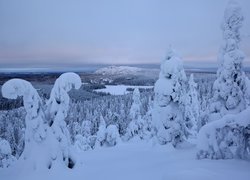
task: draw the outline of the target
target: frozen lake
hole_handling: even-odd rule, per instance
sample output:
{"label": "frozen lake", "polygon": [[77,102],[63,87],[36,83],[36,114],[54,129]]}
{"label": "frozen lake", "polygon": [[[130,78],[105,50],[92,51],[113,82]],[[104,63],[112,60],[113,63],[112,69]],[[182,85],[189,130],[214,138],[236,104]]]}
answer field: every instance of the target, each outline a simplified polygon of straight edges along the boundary
{"label": "frozen lake", "polygon": [[154,87],[152,86],[136,86],[120,85],[107,85],[105,86],[106,88],[94,90],[94,91],[99,92],[110,93],[108,94],[115,95],[122,95],[127,94],[131,91],[128,91],[128,88],[135,89],[133,88],[146,89],[150,89]]}

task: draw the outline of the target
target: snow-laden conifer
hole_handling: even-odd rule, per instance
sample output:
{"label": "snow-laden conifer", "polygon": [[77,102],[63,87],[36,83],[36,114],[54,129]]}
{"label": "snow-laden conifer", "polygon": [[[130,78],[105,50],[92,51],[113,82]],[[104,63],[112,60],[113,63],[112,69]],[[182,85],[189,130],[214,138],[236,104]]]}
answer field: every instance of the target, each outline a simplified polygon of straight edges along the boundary
{"label": "snow-laden conifer", "polygon": [[[43,105],[39,95],[32,85],[27,81],[20,79],[13,79],[6,82],[2,87],[2,93],[3,97],[11,99],[15,99],[19,96],[23,98],[24,107],[26,112],[25,122],[26,126],[25,133],[25,145],[24,150],[20,158],[22,160],[27,162],[33,168],[45,167],[49,163],[51,156],[47,153],[49,153],[49,148],[45,145],[49,142],[46,142],[47,134],[47,126],[45,122],[45,118]],[[38,152],[40,152],[38,157],[37,154]]]}
{"label": "snow-laden conifer", "polygon": [[188,87],[185,99],[185,109],[184,116],[185,124],[190,134],[191,134],[194,136],[196,136],[198,129],[197,125],[198,125],[200,113],[200,104],[198,98],[198,93],[196,89],[197,88],[197,84],[194,81],[193,74],[191,74],[188,83]]}
{"label": "snow-laden conifer", "polygon": [[250,159],[250,124],[249,117],[250,113],[249,104],[249,80],[245,75],[242,68],[242,63],[244,56],[242,52],[239,48],[240,36],[239,30],[242,25],[243,19],[244,19],[239,4],[235,2],[230,1],[225,11],[222,26],[224,42],[219,58],[220,62],[220,66],[217,73],[217,79],[214,83],[214,93],[213,102],[210,108],[211,113],[210,118],[211,122],[202,127],[198,135],[198,150],[197,157],[200,158],[223,159],[235,158]]}
{"label": "snow-laden conifer", "polygon": [[97,136],[95,144],[95,147],[100,147],[104,145],[105,144],[106,136],[106,124],[104,119],[102,115],[100,117],[99,128],[98,126]]}
{"label": "snow-laden conifer", "polygon": [[106,134],[106,145],[109,146],[114,146],[121,142],[120,133],[119,135],[118,129],[116,125],[110,125],[107,127]]}
{"label": "snow-laden conifer", "polygon": [[185,100],[186,80],[186,76],[181,59],[177,55],[171,48],[166,57],[161,64],[161,69],[160,73],[159,78],[155,84],[154,91],[155,95],[154,104],[154,108],[152,114],[153,123],[155,124],[155,129],[157,138],[160,144],[172,143],[173,147],[184,141],[187,132],[186,130],[184,118],[184,104]]}
{"label": "snow-laden conifer", "polygon": [[144,122],[142,118],[141,111],[142,106],[140,98],[140,92],[138,88],[135,88],[133,92],[133,102],[131,107],[130,110],[129,114],[131,121],[128,126],[127,130],[127,134],[126,135],[128,139],[129,139],[137,135],[141,138],[143,138],[143,134]]}
{"label": "snow-laden conifer", "polygon": [[73,88],[78,89],[80,88],[82,83],[80,78],[77,74],[69,72],[70,73],[65,73],[60,76],[56,81],[51,91],[50,98],[47,103],[47,111],[46,115],[49,120],[49,126],[51,127],[52,131],[60,145],[60,150],[62,151],[64,164],[71,168],[75,165],[76,161],[72,152],[71,151],[71,147],[72,145],[70,139],[70,135],[66,125],[65,119],[67,116],[69,109],[69,104],[70,98],[68,94],[69,91]]}
{"label": "snow-laden conifer", "polygon": [[241,8],[237,2],[230,1],[224,13],[224,16],[221,28],[223,32],[223,41],[218,58],[219,62],[219,67],[217,73],[217,78],[213,86],[214,93],[211,106],[210,107],[210,121],[217,120],[226,114],[237,113],[245,109],[249,105],[248,86],[247,84],[248,82],[247,78],[244,72],[242,63],[244,59],[244,55],[239,46],[241,40],[240,33],[240,29],[242,25],[244,18],[241,11]]}

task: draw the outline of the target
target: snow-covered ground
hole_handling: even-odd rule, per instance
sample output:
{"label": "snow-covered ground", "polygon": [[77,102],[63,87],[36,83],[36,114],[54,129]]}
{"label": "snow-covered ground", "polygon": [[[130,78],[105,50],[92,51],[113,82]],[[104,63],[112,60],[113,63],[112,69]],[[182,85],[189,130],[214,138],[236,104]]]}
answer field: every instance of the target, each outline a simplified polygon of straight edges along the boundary
{"label": "snow-covered ground", "polygon": [[129,88],[133,88],[132,89],[136,88],[143,89],[149,89],[154,87],[152,86],[136,86],[120,85],[107,85],[105,86],[106,88],[94,90],[97,92],[111,93],[109,94],[113,95],[123,95],[128,93],[130,92],[126,90]]}
{"label": "snow-covered ground", "polygon": [[213,180],[217,179],[222,180],[232,180],[236,179],[245,180],[249,180],[250,176],[250,162],[239,160],[196,160],[196,147],[190,147],[179,149],[175,149],[170,146],[153,145],[142,141],[136,141],[118,145],[110,148],[102,148],[91,151],[83,152],[80,156],[83,162],[83,166],[77,168],[72,170],[59,168],[50,170],[26,172],[22,170],[22,168],[17,169],[13,168],[5,169],[0,169],[0,180],[48,180],[52,179],[67,180],[71,179],[78,180],[82,179],[93,180],[183,180]]}

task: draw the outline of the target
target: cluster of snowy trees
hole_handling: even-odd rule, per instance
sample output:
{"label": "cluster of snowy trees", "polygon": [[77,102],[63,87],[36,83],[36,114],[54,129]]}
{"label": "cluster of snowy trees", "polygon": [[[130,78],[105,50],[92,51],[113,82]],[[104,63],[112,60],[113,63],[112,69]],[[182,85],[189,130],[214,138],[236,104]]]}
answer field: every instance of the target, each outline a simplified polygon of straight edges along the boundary
{"label": "cluster of snowy trees", "polygon": [[[1,131],[1,137],[3,137],[13,144],[11,144],[12,153],[19,161],[19,163],[30,164],[31,168],[50,168],[63,164],[70,168],[72,168],[76,162],[76,154],[84,151],[103,146],[107,147],[114,146],[122,141],[122,138],[126,139],[125,136],[132,138],[135,134],[127,136],[127,128],[134,118],[139,119],[145,115],[152,101],[152,93],[147,91],[143,92],[145,96],[141,97],[139,89],[135,90],[133,95],[131,94],[120,96],[104,96],[98,99],[93,99],[86,101],[82,101],[70,102],[68,92],[72,87],[79,88],[81,84],[79,76],[73,73],[64,73],[56,81],[50,95],[50,99],[41,99],[36,91],[30,83],[24,80],[18,79],[11,79],[2,86],[2,93],[4,97],[14,99],[22,95],[24,103],[24,108],[15,109],[8,111],[4,111],[0,118],[1,120],[0,128],[4,131]],[[133,130],[136,134],[140,131]],[[37,152],[41,155],[37,157]],[[6,164],[4,167],[10,166]]]}
{"label": "cluster of snowy trees", "polygon": [[24,146],[24,140],[25,124],[24,120],[25,115],[25,111],[23,107],[22,108],[14,109],[7,111],[1,111],[0,116],[0,137],[8,141],[10,144],[12,151],[13,156],[14,156],[17,158],[19,158],[23,150]]}
{"label": "cluster of snowy trees", "polygon": [[[97,98],[93,98],[89,100],[81,101],[73,101],[69,102],[69,110],[66,118],[65,119],[70,136],[70,142],[75,145],[76,139],[83,139],[79,136],[84,136],[84,141],[80,140],[79,142],[83,142],[86,144],[85,149],[93,149],[95,146],[95,140],[97,136],[97,131],[99,130],[101,122],[105,121],[105,127],[111,125],[116,125],[119,133],[123,138],[127,132],[127,128],[132,120],[131,113],[132,106],[137,106],[133,102],[133,94],[125,94],[127,95],[115,96],[104,96]],[[25,118],[25,110],[22,106],[21,108],[9,110],[10,111],[1,111],[0,118],[0,137],[1,137],[9,141],[12,149],[12,154],[18,158],[23,151],[24,146]],[[137,97],[139,104],[140,112],[136,116],[143,118],[147,118],[146,122],[147,124],[150,119],[149,109],[153,107],[152,106],[153,91],[145,91],[141,88],[139,94]],[[48,115],[46,119],[50,119]],[[149,127],[148,125],[143,127]]]}
{"label": "cluster of snowy trees", "polygon": [[12,163],[16,161],[16,158],[10,153],[12,153],[10,145],[8,141],[0,138],[0,167],[5,168],[9,167]]}
{"label": "cluster of snowy trees", "polygon": [[[87,150],[92,149],[103,146],[108,147],[113,146],[122,141],[122,140],[127,141],[136,136],[143,140],[146,136],[150,136],[150,129],[148,124],[152,119],[148,117],[148,111],[151,107],[152,101],[151,99],[153,94],[148,92],[142,92],[146,96],[141,96],[139,89],[135,88],[133,94],[124,95],[120,96],[111,96],[103,97],[99,99],[94,99],[90,101],[81,102],[73,103],[76,108],[69,113],[73,116],[69,116],[69,128],[72,136],[72,140],[79,148],[81,143],[81,149]],[[81,113],[77,113],[76,111],[82,111]]]}
{"label": "cluster of snowy trees", "polygon": [[224,41],[219,55],[220,65],[217,72],[217,78],[213,85],[212,98],[207,100],[209,102],[208,111],[202,112],[199,106],[198,96],[192,74],[188,82],[180,59],[174,51],[170,51],[167,55],[166,59],[162,62],[159,78],[155,85],[155,93],[153,117],[153,122],[155,122],[155,134],[160,144],[170,143],[175,147],[186,140],[191,137],[195,137],[198,132],[198,147],[197,158],[223,159],[228,158],[235,158],[250,159],[250,121],[248,117],[250,110],[249,103],[250,83],[248,78],[243,71],[242,62],[244,58],[243,52],[239,49],[240,35],[239,30],[242,25],[243,19],[240,6],[235,2],[230,2],[224,13],[224,19],[222,24],[222,28]]}
{"label": "cluster of snowy trees", "polygon": [[91,149],[114,146],[124,141],[129,141],[133,139],[147,140],[152,139],[161,145],[170,144],[177,147],[193,138],[198,138],[198,147],[197,157],[214,159],[235,158],[250,159],[250,121],[248,117],[250,113],[250,83],[242,68],[243,54],[239,49],[240,35],[239,30],[242,25],[243,18],[240,8],[237,3],[230,2],[226,10],[222,26],[224,42],[219,55],[220,64],[215,82],[212,84],[205,80],[196,83],[192,74],[187,78],[181,59],[175,51],[170,49],[161,64],[159,78],[155,84],[154,91],[140,92],[139,88],[135,88],[132,94],[120,96],[109,96],[83,101],[71,101],[68,93],[72,88],[79,89],[82,83],[80,77],[74,73],[63,73],[56,81],[50,95],[49,99],[42,99],[30,83],[20,79],[13,79],[6,82],[2,87],[2,96],[10,99],[23,98],[24,107],[8,111],[3,111],[0,115],[0,167],[8,167],[18,159],[17,163],[28,164],[29,168],[45,168],[49,169],[55,166],[65,166],[72,169],[77,163],[77,154]]}
{"label": "cluster of snowy trees", "polygon": [[55,166],[64,165],[72,169],[76,163],[76,158],[74,158],[74,153],[72,153],[69,133],[64,120],[67,115],[69,104],[69,97],[67,93],[73,88],[79,89],[81,85],[81,79],[76,73],[64,73],[56,81],[51,93],[50,98],[45,105],[44,103],[32,85],[27,81],[20,79],[13,79],[6,82],[2,87],[2,96],[11,99],[15,99],[18,97],[22,97],[26,113],[25,122],[25,144],[24,149],[18,161],[21,164],[27,165],[27,168],[37,169],[38,168],[47,168],[49,169]]}

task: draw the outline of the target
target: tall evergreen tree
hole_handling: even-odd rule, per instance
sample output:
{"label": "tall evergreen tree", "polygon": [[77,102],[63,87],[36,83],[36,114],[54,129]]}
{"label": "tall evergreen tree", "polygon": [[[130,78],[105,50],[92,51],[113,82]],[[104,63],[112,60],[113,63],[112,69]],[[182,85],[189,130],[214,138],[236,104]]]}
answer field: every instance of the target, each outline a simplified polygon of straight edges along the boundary
{"label": "tall evergreen tree", "polygon": [[142,106],[140,98],[140,92],[138,88],[135,88],[133,92],[133,102],[129,113],[131,121],[128,126],[127,131],[127,138],[131,138],[136,135],[139,135],[141,139],[142,137],[143,139],[143,122],[141,112],[141,108]]}
{"label": "tall evergreen tree", "polygon": [[185,109],[184,118],[186,126],[190,134],[194,135],[195,136],[197,134],[198,128],[197,126],[199,121],[200,111],[200,104],[198,98],[198,94],[196,88],[197,88],[197,84],[195,83],[193,78],[193,74],[191,74],[188,83],[188,87],[185,100]]}
{"label": "tall evergreen tree", "polygon": [[243,52],[239,50],[240,35],[239,30],[242,25],[243,19],[244,19],[239,4],[235,2],[231,1],[228,5],[224,13],[224,19],[222,25],[223,35],[224,41],[219,58],[220,62],[221,63],[217,73],[217,79],[214,83],[214,92],[213,103],[210,108],[212,115],[210,115],[210,121],[214,121],[203,126],[199,132],[197,146],[198,150],[197,155],[198,158],[225,159],[237,158],[250,159],[250,145],[249,141],[250,133],[250,124],[249,117],[250,113],[249,102],[249,86],[250,88],[249,80],[245,75],[242,68],[242,62],[244,58]]}
{"label": "tall evergreen tree", "polygon": [[248,106],[249,102],[249,98],[246,83],[248,80],[244,72],[242,63],[244,59],[244,54],[239,48],[239,44],[241,40],[240,35],[240,29],[242,25],[244,18],[241,11],[241,8],[237,2],[230,1],[224,13],[224,18],[222,23],[221,28],[223,32],[223,41],[218,58],[220,64],[217,73],[217,78],[213,86],[214,94],[212,99],[212,103],[210,107],[210,113],[212,113],[212,116],[210,116],[210,121],[218,119],[226,114],[231,113],[237,113],[243,110]]}
{"label": "tall evergreen tree", "polygon": [[187,132],[185,127],[184,116],[184,100],[186,85],[186,76],[181,59],[180,59],[172,49],[170,49],[166,57],[161,64],[161,69],[160,73],[159,78],[155,84],[154,91],[155,92],[154,107],[152,114],[153,123],[155,124],[156,135],[158,140],[160,144],[172,143],[173,147],[184,141]]}

